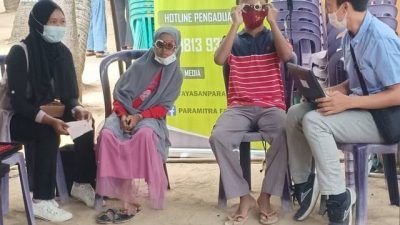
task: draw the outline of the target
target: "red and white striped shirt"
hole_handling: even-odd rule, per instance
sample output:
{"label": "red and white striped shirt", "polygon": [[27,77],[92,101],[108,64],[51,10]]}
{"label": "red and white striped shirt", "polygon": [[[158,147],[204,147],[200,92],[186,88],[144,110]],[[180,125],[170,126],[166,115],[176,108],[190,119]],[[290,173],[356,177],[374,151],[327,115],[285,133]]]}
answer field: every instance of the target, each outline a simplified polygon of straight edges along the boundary
{"label": "red and white striped shirt", "polygon": [[236,56],[231,54],[228,60],[230,67],[228,98],[228,107],[237,106],[258,106],[267,108],[276,107],[286,110],[284,89],[281,76],[280,67],[280,59],[276,52],[271,53],[245,56]]}

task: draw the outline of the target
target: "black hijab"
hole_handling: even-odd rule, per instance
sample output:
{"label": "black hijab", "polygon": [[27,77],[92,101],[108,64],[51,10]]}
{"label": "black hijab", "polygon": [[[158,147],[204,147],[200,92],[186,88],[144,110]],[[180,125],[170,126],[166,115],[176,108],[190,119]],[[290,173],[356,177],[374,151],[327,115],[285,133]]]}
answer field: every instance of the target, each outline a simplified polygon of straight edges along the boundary
{"label": "black hijab", "polygon": [[41,0],[35,4],[29,16],[29,22],[28,22],[30,30],[28,35],[23,42],[27,45],[29,61],[29,72],[28,77],[31,89],[31,94],[37,105],[45,104],[52,101],[56,98],[63,100],[80,97],[79,96],[77,81],[71,52],[69,50],[62,42],[54,43],[46,42],[42,37],[43,29],[43,25],[46,25],[52,13],[57,9],[63,12],[57,4],[50,0]]}

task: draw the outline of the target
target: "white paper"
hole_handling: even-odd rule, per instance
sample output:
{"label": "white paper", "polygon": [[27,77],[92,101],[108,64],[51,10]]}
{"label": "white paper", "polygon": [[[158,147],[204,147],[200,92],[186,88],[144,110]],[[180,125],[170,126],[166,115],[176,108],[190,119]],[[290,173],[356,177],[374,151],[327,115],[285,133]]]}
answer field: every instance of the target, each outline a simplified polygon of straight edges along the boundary
{"label": "white paper", "polygon": [[69,122],[66,124],[70,127],[66,129],[73,140],[79,137],[88,132],[93,130],[92,127],[92,120],[86,121],[88,120],[81,120],[79,121]]}

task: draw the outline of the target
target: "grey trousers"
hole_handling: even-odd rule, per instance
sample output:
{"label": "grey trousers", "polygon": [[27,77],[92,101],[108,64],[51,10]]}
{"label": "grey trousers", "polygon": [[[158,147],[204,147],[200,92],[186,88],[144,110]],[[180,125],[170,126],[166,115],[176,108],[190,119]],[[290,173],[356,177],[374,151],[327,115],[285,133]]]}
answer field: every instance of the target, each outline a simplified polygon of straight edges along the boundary
{"label": "grey trousers", "polygon": [[339,154],[336,142],[341,143],[382,143],[383,140],[378,131],[372,116],[367,110],[347,110],[341,113],[328,116],[324,116],[312,109],[311,103],[301,103],[291,107],[288,112],[286,129],[289,155],[289,166],[294,184],[305,183],[311,171],[312,156],[314,157],[321,194],[326,195],[336,195],[345,192],[345,182],[343,174],[341,170]]}
{"label": "grey trousers", "polygon": [[229,108],[220,116],[213,129],[210,139],[210,144],[214,153],[220,168],[221,176],[227,199],[243,196],[250,193],[248,184],[243,176],[240,164],[240,157],[239,146],[245,133],[254,129],[258,128],[264,140],[268,142],[271,146],[267,153],[267,165],[261,191],[272,195],[281,196],[283,191],[285,176],[287,172],[287,150],[285,132],[285,126],[286,114],[284,110],[276,108],[264,108],[253,106],[245,106],[241,107],[235,107]]}
{"label": "grey trousers", "polygon": [[129,46],[132,47],[132,38],[132,32],[130,27],[129,10],[128,0],[115,0],[114,3],[115,1],[116,18],[118,26],[118,30],[119,34],[118,34],[120,42],[121,47]]}

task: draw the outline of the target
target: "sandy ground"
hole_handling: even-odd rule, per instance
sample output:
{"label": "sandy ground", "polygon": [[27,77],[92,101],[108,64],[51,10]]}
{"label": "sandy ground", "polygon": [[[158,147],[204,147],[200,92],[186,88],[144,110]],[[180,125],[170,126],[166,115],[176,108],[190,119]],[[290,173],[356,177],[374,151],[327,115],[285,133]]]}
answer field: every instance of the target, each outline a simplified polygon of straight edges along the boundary
{"label": "sandy ground", "polygon": [[[218,179],[219,172],[218,167],[215,163],[190,164],[186,163],[168,163],[168,170],[172,189],[167,194],[166,210],[152,210],[144,202],[144,210],[137,215],[134,219],[126,224],[159,225],[175,224],[180,225],[218,225],[223,224],[227,214],[233,212],[237,206],[238,200],[229,201],[227,211],[217,209]],[[384,179],[378,178],[370,178],[369,183],[368,224],[375,225],[399,225],[399,208],[389,205],[387,190]],[[100,60],[92,57],[87,59],[83,80],[86,85],[83,91],[83,104],[93,112],[97,121],[101,121],[104,116],[103,111],[103,103],[100,84],[98,77],[98,71]],[[5,225],[27,225],[17,171],[13,167],[10,183],[10,211],[5,217]],[[72,198],[69,203],[61,207],[73,213],[74,219],[61,224],[70,225],[74,224],[83,225],[96,224],[94,218],[97,212],[87,207]],[[5,54],[9,51],[10,45],[7,41],[11,32],[14,13],[4,13],[3,2],[0,0],[0,54]],[[317,210],[314,210],[309,219],[303,222],[293,222],[292,218],[294,211],[281,216],[280,225],[297,224],[312,225],[327,224],[327,216],[323,217],[317,214]],[[258,196],[263,175],[257,172],[262,166],[258,163],[253,163],[253,195]],[[109,29],[108,44],[108,51],[115,52],[114,37],[109,15],[108,20]],[[251,225],[259,224],[257,212],[253,210],[250,214],[250,218],[246,224]],[[273,198],[273,206],[279,210],[280,204],[279,198]],[[108,201],[106,207],[113,207],[118,206],[118,202]],[[40,220],[36,220],[36,224],[53,224]],[[63,143],[69,142],[69,138],[64,138]]]}

